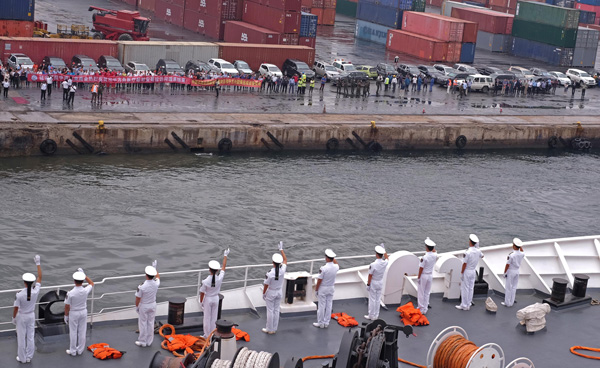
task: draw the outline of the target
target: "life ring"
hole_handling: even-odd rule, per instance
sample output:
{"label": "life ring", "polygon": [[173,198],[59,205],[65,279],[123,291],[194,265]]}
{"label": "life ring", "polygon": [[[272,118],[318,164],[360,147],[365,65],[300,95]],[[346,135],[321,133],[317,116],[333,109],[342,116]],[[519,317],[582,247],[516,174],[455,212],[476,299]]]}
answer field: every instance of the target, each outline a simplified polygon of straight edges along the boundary
{"label": "life ring", "polygon": [[558,138],[555,136],[551,136],[548,141],[548,147],[553,149],[554,147],[555,149],[558,143]]}
{"label": "life ring", "polygon": [[339,147],[339,140],[335,138],[330,138],[326,143],[326,147],[327,151],[336,151]]}
{"label": "life ring", "polygon": [[458,136],[455,142],[457,148],[462,149],[466,146],[467,142],[467,140],[466,136],[462,135]]}
{"label": "life ring", "polygon": [[373,152],[380,152],[383,150],[383,146],[378,142],[374,141],[370,143],[369,143],[367,147],[368,149],[369,150]]}
{"label": "life ring", "polygon": [[168,328],[172,331],[167,335],[171,335],[175,334],[175,329],[173,325],[169,324],[164,324],[166,325],[161,326],[159,330],[159,335],[164,338],[165,338],[164,331],[165,328]]}
{"label": "life ring", "polygon": [[222,138],[218,143],[218,150],[221,151],[229,152],[231,150],[232,146],[232,141],[228,138]]}
{"label": "life ring", "polygon": [[44,154],[49,156],[55,154],[57,150],[57,144],[54,140],[50,139],[45,139],[40,145],[40,151]]}

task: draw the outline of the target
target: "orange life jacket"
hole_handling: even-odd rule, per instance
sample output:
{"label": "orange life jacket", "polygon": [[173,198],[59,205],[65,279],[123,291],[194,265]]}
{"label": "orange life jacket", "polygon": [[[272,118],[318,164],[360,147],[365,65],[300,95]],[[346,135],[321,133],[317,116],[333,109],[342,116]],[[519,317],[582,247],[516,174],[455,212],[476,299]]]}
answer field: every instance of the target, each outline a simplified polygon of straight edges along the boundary
{"label": "orange life jacket", "polygon": [[88,350],[92,352],[94,357],[101,360],[110,359],[117,359],[121,358],[124,353],[113,348],[110,348],[108,344],[104,343],[99,343],[88,346]]}
{"label": "orange life jacket", "polygon": [[343,313],[335,313],[331,315],[332,318],[336,320],[342,326],[347,327],[351,327],[358,326],[358,322],[353,317],[342,312]]}
{"label": "orange life jacket", "polygon": [[178,335],[174,334],[172,335],[166,335],[164,341],[160,344],[163,348],[172,352],[178,350],[185,350],[189,353],[193,353],[193,351],[190,347],[194,345],[199,339],[197,337],[190,335]]}
{"label": "orange life jacket", "polygon": [[248,333],[244,331],[234,328],[232,328],[232,332],[235,334],[236,338],[236,340],[242,340],[242,339],[247,342],[251,341],[250,340],[250,337]]}
{"label": "orange life jacket", "polygon": [[429,325],[428,319],[423,315],[419,309],[415,308],[412,302],[408,302],[408,303],[404,305],[397,308],[397,311],[400,312],[400,317],[404,325],[408,325],[423,326]]}

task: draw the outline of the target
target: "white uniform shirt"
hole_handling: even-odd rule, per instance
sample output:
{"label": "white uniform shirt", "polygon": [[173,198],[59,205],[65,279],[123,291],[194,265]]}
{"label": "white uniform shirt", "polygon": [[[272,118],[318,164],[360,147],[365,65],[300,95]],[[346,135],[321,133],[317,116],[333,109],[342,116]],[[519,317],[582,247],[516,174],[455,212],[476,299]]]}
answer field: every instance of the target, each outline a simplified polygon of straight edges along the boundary
{"label": "white uniform shirt", "polygon": [[388,264],[388,259],[379,258],[370,264],[369,269],[369,274],[372,275],[372,281],[378,282],[383,280],[384,273],[386,269]]}
{"label": "white uniform shirt", "polygon": [[156,302],[156,297],[159,285],[160,285],[160,279],[156,278],[151,280],[146,280],[143,284],[139,286],[135,295],[135,296],[140,298],[140,304],[151,304]]}
{"label": "white uniform shirt", "polygon": [[215,286],[213,287],[211,286],[212,282],[212,275],[210,275],[203,280],[201,285],[200,292],[205,294],[205,297],[213,297],[218,295],[220,291],[224,276],[225,272],[226,271],[220,270],[215,277]]}
{"label": "white uniform shirt", "polygon": [[509,270],[519,270],[522,261],[524,257],[524,252],[520,251],[514,251],[509,254],[507,263],[510,265]]}
{"label": "white uniform shirt", "polygon": [[53,79],[52,76],[48,76],[46,79],[46,83],[48,84],[52,84],[53,83]]}
{"label": "white uniform shirt", "polygon": [[17,293],[16,296],[15,301],[13,306],[19,308],[19,313],[30,313],[34,312],[35,308],[35,304],[41,288],[41,283],[36,283],[32,285],[31,293],[29,302],[27,299],[27,287]]}
{"label": "white uniform shirt", "polygon": [[281,290],[282,287],[284,282],[284,275],[286,271],[287,265],[285,264],[281,264],[279,270],[279,279],[275,281],[275,268],[273,268],[267,273],[265,278],[264,285],[268,285],[269,286],[268,290],[272,290],[274,291]]}
{"label": "white uniform shirt", "polygon": [[320,268],[320,272],[318,278],[322,280],[320,286],[329,287],[334,286],[336,275],[339,269],[339,265],[332,262],[328,262]]}
{"label": "white uniform shirt", "polygon": [[483,256],[482,252],[477,248],[473,246],[467,250],[463,262],[466,266],[465,271],[468,270],[475,270],[477,266],[479,261]]}
{"label": "white uniform shirt", "polygon": [[67,293],[65,300],[65,304],[70,306],[70,311],[78,311],[87,310],[87,300],[88,294],[93,290],[91,285],[84,286],[86,287],[80,286],[75,286],[72,290]]}
{"label": "white uniform shirt", "polygon": [[428,250],[421,260],[420,268],[421,266],[423,269],[422,274],[432,274],[435,264],[437,260],[437,254]]}
{"label": "white uniform shirt", "polygon": [[66,80],[62,82],[62,87],[63,89],[67,89],[69,88],[69,84]]}
{"label": "white uniform shirt", "polygon": [[47,85],[46,83],[42,83],[41,86],[41,90],[43,91],[47,90]]}

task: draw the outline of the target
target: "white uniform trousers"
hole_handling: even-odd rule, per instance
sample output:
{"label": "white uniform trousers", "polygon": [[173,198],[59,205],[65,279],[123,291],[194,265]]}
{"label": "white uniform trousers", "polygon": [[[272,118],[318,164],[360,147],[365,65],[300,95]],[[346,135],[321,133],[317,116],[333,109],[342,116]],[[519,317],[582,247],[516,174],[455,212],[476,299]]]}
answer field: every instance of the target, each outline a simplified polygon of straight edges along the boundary
{"label": "white uniform trousers", "polygon": [[334,292],[334,286],[329,286],[325,287],[320,285],[318,296],[318,301],[317,322],[322,325],[328,326],[331,318],[332,310],[332,304]]}
{"label": "white uniform trousers", "polygon": [[426,314],[428,310],[431,289],[432,283],[432,274],[422,274],[419,281],[418,292],[418,308],[422,314]]}
{"label": "white uniform trousers", "polygon": [[138,320],[139,336],[138,341],[144,345],[149,346],[152,344],[154,336],[154,326],[156,310],[156,303],[148,303],[146,304],[139,304],[139,315]]}
{"label": "white uniform trousers", "polygon": [[70,349],[71,355],[75,355],[75,353],[81,355],[86,348],[87,315],[87,310],[81,310],[79,311],[70,311],[69,316],[69,325],[70,345]]}
{"label": "white uniform trousers", "polygon": [[35,338],[35,312],[30,313],[18,313],[16,319],[16,324],[18,348],[18,356],[20,361],[24,363],[28,360],[32,360],[35,349],[34,336]]}
{"label": "white uniform trousers", "polygon": [[380,304],[382,292],[382,282],[378,282],[372,281],[370,285],[369,296],[368,311],[369,319],[373,320],[378,318],[380,309]]}
{"label": "white uniform trousers", "polygon": [[461,285],[461,307],[464,309],[470,309],[473,297],[474,289],[474,285],[476,278],[476,270],[465,270],[463,275],[463,279]]}
{"label": "white uniform trousers", "polygon": [[519,270],[513,270],[510,267],[506,274],[505,293],[505,304],[509,307],[513,305],[515,300],[515,295],[517,290],[517,286],[519,277]]}
{"label": "white uniform trousers", "polygon": [[203,300],[203,323],[204,337],[208,337],[209,334],[216,328],[216,324],[218,313],[219,295],[210,297],[205,296]]}
{"label": "white uniform trousers", "polygon": [[267,317],[266,330],[269,332],[276,332],[278,327],[279,318],[280,312],[280,307],[282,296],[282,290],[273,290],[267,289],[265,300],[266,298]]}

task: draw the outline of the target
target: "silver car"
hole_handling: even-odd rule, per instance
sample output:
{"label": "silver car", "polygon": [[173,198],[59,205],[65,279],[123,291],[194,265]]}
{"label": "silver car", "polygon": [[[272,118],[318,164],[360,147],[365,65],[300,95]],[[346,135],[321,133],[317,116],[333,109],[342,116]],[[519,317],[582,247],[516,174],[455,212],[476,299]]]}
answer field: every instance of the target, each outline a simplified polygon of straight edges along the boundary
{"label": "silver car", "polygon": [[11,68],[15,69],[19,69],[21,68],[25,70],[33,69],[34,64],[30,58],[27,55],[18,53],[16,54],[11,54],[9,58],[8,59],[8,66]]}

